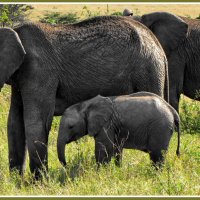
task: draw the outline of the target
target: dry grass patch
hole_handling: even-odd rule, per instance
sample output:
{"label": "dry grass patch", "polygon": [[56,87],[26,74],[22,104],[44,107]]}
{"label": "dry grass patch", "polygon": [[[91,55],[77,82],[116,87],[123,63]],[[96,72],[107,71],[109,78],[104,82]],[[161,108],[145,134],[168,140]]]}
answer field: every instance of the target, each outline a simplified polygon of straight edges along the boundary
{"label": "dry grass patch", "polygon": [[133,10],[135,14],[137,14],[141,15],[147,13],[158,11],[164,11],[173,13],[182,16],[188,16],[194,18],[198,17],[200,13],[200,5],[195,5],[189,4],[191,5],[177,4],[174,5],[170,4],[86,4],[82,3],[80,4],[34,4],[33,6],[34,8],[31,12],[29,19],[33,21],[39,21],[40,18],[44,16],[45,13],[50,12],[59,12],[63,14],[70,13],[77,13],[78,17],[79,15],[82,19],[88,16],[88,12],[94,13],[98,15],[107,15],[117,11],[122,12],[125,8],[129,8]]}

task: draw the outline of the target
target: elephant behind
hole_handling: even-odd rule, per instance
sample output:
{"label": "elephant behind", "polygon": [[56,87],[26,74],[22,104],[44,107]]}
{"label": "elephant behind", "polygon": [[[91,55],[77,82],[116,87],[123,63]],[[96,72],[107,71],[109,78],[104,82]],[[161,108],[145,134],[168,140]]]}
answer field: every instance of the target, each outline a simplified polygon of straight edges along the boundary
{"label": "elephant behind", "polygon": [[[168,60],[169,82],[169,100],[171,105],[177,110],[181,93],[193,99],[200,100],[200,94],[199,96],[200,86],[200,39],[200,20],[196,19],[189,19],[185,17],[179,17],[175,15],[165,12],[156,12],[152,13],[146,14],[140,17],[134,17],[135,20],[139,21],[150,29],[155,35],[158,39],[165,51]],[[183,33],[185,29],[183,24],[178,26],[175,24],[179,21],[185,22],[188,26],[187,34]],[[174,32],[177,36],[177,40],[173,39]],[[167,27],[172,27],[171,34]]]}
{"label": "elephant behind", "polygon": [[65,109],[71,105],[81,101],[86,100],[100,94],[105,96],[109,96],[125,94],[141,91],[149,91],[168,99],[168,83],[167,60],[164,51],[155,36],[142,24],[124,17],[108,16],[97,17],[83,21],[79,23],[65,26],[58,26],[27,24],[17,27],[15,30],[0,28],[0,86],[2,87],[5,82],[9,82],[12,86],[11,103],[8,122],[8,135],[9,159],[10,169],[17,168],[22,174],[24,165],[26,144],[28,148],[31,172],[35,173],[37,178],[43,165],[47,167],[48,156],[47,151],[48,136],[52,121],[54,115],[62,115]]}
{"label": "elephant behind", "polygon": [[161,166],[164,161],[163,153],[167,151],[168,147],[174,128],[176,128],[178,132],[178,144],[176,153],[179,155],[180,137],[180,132],[179,125],[180,121],[179,116],[175,109],[166,102],[160,97],[152,93],[144,92],[140,92],[132,94],[114,97],[106,97],[98,96],[86,101],[74,105],[65,110],[61,120],[58,137],[57,147],[59,160],[62,164],[66,165],[65,156],[65,145],[82,137],[88,134],[94,137],[95,143],[95,155],[97,163],[109,163],[113,155],[116,159],[117,164],[120,164],[121,156],[123,148],[132,149],[137,149],[149,153],[150,158],[155,166]]}

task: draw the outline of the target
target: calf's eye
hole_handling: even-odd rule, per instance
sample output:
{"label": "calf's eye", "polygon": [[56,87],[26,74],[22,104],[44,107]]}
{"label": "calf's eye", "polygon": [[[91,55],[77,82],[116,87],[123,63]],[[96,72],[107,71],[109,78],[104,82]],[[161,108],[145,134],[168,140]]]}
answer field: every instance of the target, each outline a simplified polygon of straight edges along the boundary
{"label": "calf's eye", "polygon": [[67,128],[71,129],[75,126],[71,125]]}

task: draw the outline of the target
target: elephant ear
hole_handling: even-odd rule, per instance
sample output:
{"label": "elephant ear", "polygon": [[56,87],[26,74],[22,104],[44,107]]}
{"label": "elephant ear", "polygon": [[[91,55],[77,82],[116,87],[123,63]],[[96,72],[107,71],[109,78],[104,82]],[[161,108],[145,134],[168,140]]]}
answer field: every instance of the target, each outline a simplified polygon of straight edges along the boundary
{"label": "elephant ear", "polygon": [[188,25],[180,18],[179,17],[169,13],[165,12],[156,12],[148,14],[142,16],[141,19],[141,23],[142,23],[150,29],[158,39],[162,46],[166,54],[169,55],[171,51],[172,51],[186,38],[188,29]]}
{"label": "elephant ear", "polygon": [[110,119],[113,111],[112,107],[112,103],[110,99],[106,97],[103,97],[99,95],[97,97],[93,98],[91,103],[89,107],[88,108],[88,125],[87,123],[88,129],[88,133],[90,136],[94,136],[105,127],[106,123],[109,122]]}
{"label": "elephant ear", "polygon": [[17,70],[22,63],[25,55],[25,51],[19,38],[17,33],[13,30],[8,28],[1,28],[0,31],[0,88],[2,88],[4,83],[8,80],[13,73]]}

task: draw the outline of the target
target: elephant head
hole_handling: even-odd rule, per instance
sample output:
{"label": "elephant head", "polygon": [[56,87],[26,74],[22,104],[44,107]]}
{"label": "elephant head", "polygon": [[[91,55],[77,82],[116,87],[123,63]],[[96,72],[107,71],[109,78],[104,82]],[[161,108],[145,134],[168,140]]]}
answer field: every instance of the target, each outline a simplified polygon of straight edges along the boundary
{"label": "elephant head", "polygon": [[187,23],[181,19],[181,18],[170,13],[164,12],[154,12],[152,13],[141,16],[142,17],[135,16],[132,18],[143,24],[151,30],[157,38],[162,46],[167,56],[168,55],[169,55],[173,50],[177,48],[180,43],[185,39],[187,35],[188,27]]}
{"label": "elephant head", "polygon": [[58,157],[60,161],[64,166],[66,165],[65,154],[65,145],[73,141],[75,141],[89,133],[90,136],[98,137],[98,136],[102,131],[106,124],[109,120],[111,118],[112,110],[112,102],[107,98],[99,95],[85,102],[76,104],[68,108],[64,113],[61,119],[61,120],[58,137],[57,145]]}
{"label": "elephant head", "polygon": [[25,55],[25,51],[19,38],[16,32],[13,30],[9,28],[1,28],[0,31],[0,91],[4,84],[19,67],[22,63]]}
{"label": "elephant head", "polygon": [[129,9],[124,9],[123,14],[123,16],[133,16],[133,11]]}

